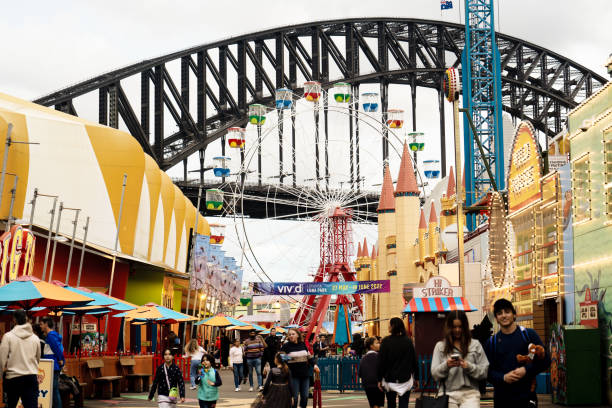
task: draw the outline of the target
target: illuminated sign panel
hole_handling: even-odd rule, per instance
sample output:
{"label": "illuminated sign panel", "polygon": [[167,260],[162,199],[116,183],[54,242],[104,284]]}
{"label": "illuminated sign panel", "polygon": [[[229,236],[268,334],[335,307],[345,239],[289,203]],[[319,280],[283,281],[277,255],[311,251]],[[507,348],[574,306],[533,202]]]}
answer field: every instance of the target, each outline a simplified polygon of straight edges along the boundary
{"label": "illuminated sign panel", "polygon": [[31,231],[23,228],[19,225],[15,225],[11,229],[0,236],[0,286],[14,280],[19,276],[25,275],[32,276],[34,261],[35,237]]}
{"label": "illuminated sign panel", "polygon": [[539,146],[535,137],[535,132],[531,124],[527,120],[520,123],[515,135],[511,158],[511,163],[508,178],[509,204],[510,213],[516,211],[536,201],[541,198],[541,193],[540,182],[542,170]]}

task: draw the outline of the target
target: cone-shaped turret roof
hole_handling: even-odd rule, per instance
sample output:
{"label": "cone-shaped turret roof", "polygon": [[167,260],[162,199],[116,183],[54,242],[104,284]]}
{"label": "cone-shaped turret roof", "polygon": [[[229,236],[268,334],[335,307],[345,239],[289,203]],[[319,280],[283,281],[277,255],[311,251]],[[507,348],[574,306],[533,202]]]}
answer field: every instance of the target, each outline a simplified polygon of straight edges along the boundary
{"label": "cone-shaped turret roof", "polygon": [[414,168],[412,163],[412,159],[409,152],[408,147],[406,143],[404,143],[403,150],[399,172],[396,189],[396,196],[402,193],[412,193],[418,196],[419,192],[418,187],[415,176]]}
{"label": "cone-shaped turret roof", "polygon": [[394,193],[393,184],[388,165],[385,165],[383,182],[382,187],[379,204],[377,210],[378,211],[391,210],[395,210],[395,200]]}
{"label": "cone-shaped turret roof", "polygon": [[430,215],[429,219],[429,223],[437,223],[437,217],[436,210],[433,200],[431,203]]}
{"label": "cone-shaped turret roof", "polygon": [[421,208],[420,214],[420,218],[419,229],[427,229],[427,224],[425,220],[425,217],[424,212]]}
{"label": "cone-shaped turret roof", "polygon": [[448,197],[450,197],[456,194],[456,185],[453,166],[450,166],[449,176],[448,181],[446,195]]}
{"label": "cone-shaped turret roof", "polygon": [[362,248],[362,256],[365,257],[369,257],[367,241],[367,238],[364,237],[364,240]]}
{"label": "cone-shaped turret roof", "polygon": [[372,255],[371,258],[374,259],[376,259],[377,255],[377,251],[375,245],[373,245],[372,248],[372,253],[371,251]]}
{"label": "cone-shaped turret roof", "polygon": [[357,254],[357,258],[361,258],[362,256],[362,254],[361,243],[358,243]]}

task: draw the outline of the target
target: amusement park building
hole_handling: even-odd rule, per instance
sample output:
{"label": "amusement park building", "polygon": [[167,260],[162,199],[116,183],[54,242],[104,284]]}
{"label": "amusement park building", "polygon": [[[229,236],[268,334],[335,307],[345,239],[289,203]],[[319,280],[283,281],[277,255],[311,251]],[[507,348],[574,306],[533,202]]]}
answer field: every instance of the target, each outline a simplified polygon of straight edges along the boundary
{"label": "amusement park building", "polygon": [[578,324],[585,319],[584,312],[581,308],[589,289],[593,301],[598,302],[598,322],[602,343],[603,362],[608,403],[612,402],[612,294],[612,137],[612,82],[608,82],[605,86],[574,109],[568,116],[568,128],[570,148],[573,214],[573,277],[575,281],[574,289],[566,290],[566,301],[570,294],[574,303],[570,317]]}
{"label": "amusement park building", "polygon": [[[187,288],[186,266],[191,232],[195,224],[196,210],[191,202],[147,154],[130,134],[0,93],[0,133],[3,137],[0,149],[4,153],[8,126],[12,125],[10,146],[6,164],[7,172],[0,215],[3,220],[9,217],[14,176],[18,177],[11,215],[19,224],[29,224],[31,214],[36,237],[34,275],[42,278],[45,261],[46,238],[51,222],[52,195],[63,204],[63,212],[56,208],[53,229],[55,233],[60,213],[59,234],[71,239],[76,209],[80,209],[75,242],[83,242],[85,218],[89,217],[87,236],[87,250],[80,285],[109,292],[111,263],[118,228],[118,261],[112,289],[113,296],[140,304],[151,302],[169,305],[180,311],[182,304],[182,287]],[[68,250],[68,243],[59,243],[53,269],[53,279],[77,285],[78,256],[73,257],[68,281],[66,277]],[[200,215],[198,223],[198,233],[210,235],[208,223]],[[127,175],[121,220],[119,218],[124,174]],[[33,212],[32,204],[35,189],[38,195]],[[45,278],[49,278],[49,264]]]}

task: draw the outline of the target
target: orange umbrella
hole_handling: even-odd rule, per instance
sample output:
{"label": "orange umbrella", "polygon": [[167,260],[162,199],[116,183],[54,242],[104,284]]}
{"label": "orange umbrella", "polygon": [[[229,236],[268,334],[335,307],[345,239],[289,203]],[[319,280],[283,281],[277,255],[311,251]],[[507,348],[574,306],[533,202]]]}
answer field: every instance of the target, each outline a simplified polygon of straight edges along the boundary
{"label": "orange umbrella", "polygon": [[17,309],[21,308],[27,310],[37,307],[57,308],[67,306],[83,306],[92,301],[92,298],[73,292],[31,276],[21,276],[15,280],[1,287],[0,288],[0,305],[10,309]]}

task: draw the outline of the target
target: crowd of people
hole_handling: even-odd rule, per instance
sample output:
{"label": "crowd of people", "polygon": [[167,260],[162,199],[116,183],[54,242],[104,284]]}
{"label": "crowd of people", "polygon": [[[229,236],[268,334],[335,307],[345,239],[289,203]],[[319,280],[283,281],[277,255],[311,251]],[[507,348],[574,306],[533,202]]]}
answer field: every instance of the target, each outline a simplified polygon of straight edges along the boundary
{"label": "crowd of people", "polygon": [[[472,336],[465,312],[457,311],[449,313],[445,321],[445,336],[435,344],[431,364],[431,377],[439,383],[437,396],[446,400],[449,408],[475,408],[480,406],[481,394],[487,381],[494,386],[494,407],[499,408],[528,408],[537,407],[538,401],[535,391],[536,376],[550,366],[550,357],[543,346],[542,341],[534,330],[520,326],[516,321],[516,311],[512,303],[505,299],[498,299],[494,305],[494,315],[500,329],[496,334],[478,340]],[[418,373],[417,358],[412,340],[406,334],[405,326],[401,318],[391,318],[389,325],[390,335],[381,340],[371,337],[365,340],[366,353],[360,362],[359,373],[370,407],[383,407],[386,399],[388,408],[407,408],[411,392]],[[539,358],[534,358],[533,351],[537,345],[543,353]],[[517,356],[529,356],[524,364]],[[423,382],[420,389],[426,389],[431,385]]]}
{"label": "crowd of people", "polygon": [[[476,335],[471,332],[465,312],[459,311],[449,313],[445,321],[445,335],[436,344],[433,352],[429,377],[438,382],[437,396],[448,400],[450,408],[478,408],[487,382],[494,386],[494,407],[537,407],[534,378],[550,366],[550,359],[536,331],[517,325],[515,308],[509,300],[501,299],[494,303],[494,315],[500,329],[495,335]],[[252,405],[257,408],[306,408],[314,374],[319,372],[316,359],[326,357],[335,351],[323,335],[309,341],[310,349],[298,329],[292,328],[280,337],[273,328],[265,339],[252,330],[244,341],[237,339],[231,344],[229,337],[222,332],[214,345],[201,345],[193,338],[184,348],[185,356],[191,359],[190,388],[197,391],[200,408],[215,408],[222,382],[219,369],[233,369],[235,391],[239,392],[248,379],[250,392],[257,390],[259,394]],[[52,359],[54,364],[53,406],[62,408],[59,390],[59,375],[65,362],[61,336],[56,332],[54,318],[46,317],[33,326],[22,309],[13,312],[14,328],[4,335],[0,344],[0,364],[9,408],[15,407],[20,398],[24,408],[37,408],[39,391],[38,366],[41,358]],[[415,348],[402,319],[393,317],[389,322],[389,335],[383,338],[354,336],[353,341],[345,351],[361,359],[358,374],[371,407],[407,408],[411,391],[415,387],[419,371]],[[171,339],[163,353],[164,362],[157,368],[149,394],[149,400],[157,394],[158,407],[173,408],[185,399],[185,386],[181,371],[174,362],[177,342]],[[435,388],[432,383],[421,381],[420,389]],[[539,358],[534,358],[533,348],[538,346],[542,351]],[[516,357],[528,355],[526,362]]]}
{"label": "crowd of people", "polygon": [[[510,300],[500,299],[494,303],[494,315],[500,329],[494,336],[471,333],[465,312],[459,311],[449,313],[445,321],[445,335],[435,344],[429,374],[418,384],[421,389],[437,389],[437,396],[445,401],[450,408],[478,408],[487,382],[494,386],[494,406],[500,408],[538,407],[535,389],[535,377],[549,367],[550,359],[547,353],[524,364],[517,359],[517,355],[528,355],[534,345],[542,346],[542,341],[534,330],[516,324],[516,311]],[[241,391],[241,385],[249,381],[249,391],[255,391],[254,371],[259,394],[252,406],[256,408],[303,408],[307,405],[313,374],[319,371],[316,363],[318,358],[323,358],[336,351],[323,335],[310,341],[312,354],[298,329],[289,329],[285,335],[279,337],[274,328],[265,339],[253,330],[243,342],[237,339],[230,345],[229,338],[223,333],[209,352],[199,346],[196,340],[192,340],[185,349],[185,354],[192,359],[191,388],[197,388],[200,407],[214,408],[218,397],[218,388],[222,383],[217,369],[229,368],[233,370],[235,392]],[[411,392],[419,379],[419,368],[414,345],[402,319],[396,317],[389,321],[389,335],[383,338],[354,336],[353,341],[344,351],[360,359],[358,375],[361,379],[370,407],[375,408],[396,408],[407,408]],[[168,367],[167,375],[158,368],[154,384],[162,396],[175,386],[175,399],[184,398],[184,386],[179,375]],[[171,407],[167,405],[161,397],[159,407]],[[165,358],[170,359],[172,354],[168,349]],[[439,383],[436,388],[431,380]]]}

